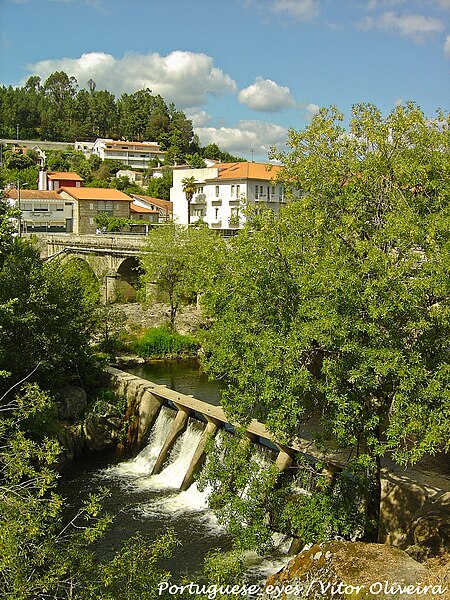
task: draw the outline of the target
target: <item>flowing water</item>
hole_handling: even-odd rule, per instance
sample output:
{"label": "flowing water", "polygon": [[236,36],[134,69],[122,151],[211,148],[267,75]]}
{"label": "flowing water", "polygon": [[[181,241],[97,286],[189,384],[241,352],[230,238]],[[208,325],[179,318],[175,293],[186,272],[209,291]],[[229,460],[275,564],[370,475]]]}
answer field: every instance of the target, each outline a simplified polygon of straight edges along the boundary
{"label": "flowing water", "polygon": [[[139,532],[151,540],[172,527],[183,544],[175,549],[174,557],[163,565],[172,572],[175,581],[183,576],[191,580],[199,576],[205,555],[212,549],[219,548],[226,550],[231,549],[231,540],[207,506],[207,491],[200,492],[195,483],[185,492],[178,491],[202,433],[203,425],[190,418],[185,432],[179,437],[159,474],[150,474],[175,417],[175,411],[162,407],[150,435],[147,445],[135,458],[123,461],[106,456],[102,459],[97,456],[95,464],[88,463],[65,477],[61,485],[61,492],[76,511],[81,499],[100,487],[108,488],[111,495],[106,499],[105,508],[116,517],[105,538],[98,544],[97,551],[101,557],[109,557],[126,539]],[[280,555],[276,560],[259,558],[255,555],[248,555],[248,574],[252,581],[261,581],[268,574],[286,562],[286,558]],[[255,460],[262,464],[271,459],[268,449],[259,448]]]}

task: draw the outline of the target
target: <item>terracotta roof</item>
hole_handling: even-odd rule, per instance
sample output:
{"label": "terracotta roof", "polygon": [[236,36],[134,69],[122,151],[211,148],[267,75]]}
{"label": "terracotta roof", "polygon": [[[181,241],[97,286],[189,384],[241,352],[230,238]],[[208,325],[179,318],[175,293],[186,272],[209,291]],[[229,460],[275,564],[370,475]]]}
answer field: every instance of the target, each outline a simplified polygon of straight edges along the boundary
{"label": "terracotta roof", "polygon": [[154,214],[159,214],[159,211],[150,209],[136,205],[133,201],[130,205],[130,212],[144,214],[149,214],[147,213]]}
{"label": "terracotta roof", "polygon": [[83,181],[85,180],[76,173],[77,172],[48,172],[47,175],[49,179],[54,180],[52,179],[59,180],[70,180]]}
{"label": "terracotta roof", "polygon": [[99,188],[77,187],[65,187],[63,186],[59,188],[58,193],[64,191],[75,199],[78,200],[94,200],[117,201],[126,201],[131,202],[133,198],[116,189],[112,188]]}
{"label": "terracotta roof", "polygon": [[[64,199],[54,191],[29,190],[21,188],[20,192],[20,196],[21,200],[34,199],[53,200],[57,200],[61,201]],[[5,190],[5,195],[12,199],[18,199],[18,189]]]}
{"label": "terracotta roof", "polygon": [[133,194],[133,197],[141,199],[144,201],[148,202],[165,209],[169,211],[173,211],[173,202],[168,201],[161,199],[156,198],[138,194]]}
{"label": "terracotta roof", "polygon": [[215,166],[218,168],[218,174],[217,179],[254,179],[272,181],[282,168],[280,166],[263,163],[247,162],[237,162],[235,163],[222,163]]}

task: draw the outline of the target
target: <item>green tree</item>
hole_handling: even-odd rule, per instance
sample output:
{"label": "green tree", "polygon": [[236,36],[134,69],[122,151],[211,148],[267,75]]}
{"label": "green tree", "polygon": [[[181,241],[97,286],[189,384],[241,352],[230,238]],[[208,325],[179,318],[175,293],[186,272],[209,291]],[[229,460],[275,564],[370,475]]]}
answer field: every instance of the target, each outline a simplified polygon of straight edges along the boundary
{"label": "green tree", "polygon": [[[347,467],[368,480],[365,531],[366,539],[378,539],[381,458],[386,455],[403,464],[419,461],[424,454],[450,450],[450,374],[448,340],[450,333],[449,228],[449,117],[443,114],[428,119],[414,104],[398,107],[385,119],[373,105],[355,105],[348,130],[342,126],[343,117],[335,108],[321,110],[305,130],[289,132],[289,152],[275,154],[284,166],[280,179],[294,200],[276,218],[269,213],[250,219],[244,231],[231,240],[226,266],[203,299],[214,319],[206,348],[206,363],[212,374],[229,382],[222,401],[229,417],[245,425],[252,417],[263,421],[279,441],[289,442],[302,433],[302,429],[314,416],[317,439],[327,447],[351,448],[353,458]],[[299,189],[304,193],[296,200],[294,192]],[[327,504],[317,503],[316,511]]]}
{"label": "green tree", "polygon": [[0,399],[0,476],[2,483],[0,487],[0,526],[2,533],[0,537],[0,597],[12,600],[35,600],[51,597],[84,600],[109,600],[116,597],[128,599],[153,599],[158,597],[158,584],[171,576],[159,566],[160,559],[167,559],[178,542],[172,532],[168,532],[151,543],[138,536],[127,541],[109,561],[100,561],[95,554],[95,542],[102,537],[112,519],[102,508],[101,501],[105,494],[104,490],[90,496],[71,519],[65,513],[64,499],[57,493],[56,484],[58,476],[52,467],[61,448],[54,440],[31,441],[24,430],[24,422],[46,408],[51,399],[35,385],[28,385],[12,399],[4,397]]}
{"label": "green tree", "polygon": [[170,190],[173,184],[173,172],[171,169],[163,168],[162,177],[151,177],[148,181],[147,192],[149,196],[156,198],[165,200],[170,201]]}
{"label": "green tree", "polygon": [[43,264],[36,249],[26,242],[18,239],[4,256],[0,272],[0,304],[10,307],[0,315],[0,369],[10,373],[10,377],[4,385],[8,387],[37,367],[33,379],[48,388],[55,388],[71,381],[89,387],[93,372],[90,357],[90,338],[94,323],[94,311],[99,299],[98,286],[89,275],[81,272],[78,264],[74,264],[70,261],[66,264],[57,260]]}
{"label": "green tree", "polygon": [[207,271],[213,256],[222,250],[222,240],[212,231],[206,228],[191,229],[171,223],[152,228],[148,235],[148,244],[141,260],[144,272],[143,281],[147,286],[154,285],[159,293],[170,303],[170,315],[169,324],[172,330],[179,306],[195,302],[197,294],[202,293],[205,279],[202,274]]}

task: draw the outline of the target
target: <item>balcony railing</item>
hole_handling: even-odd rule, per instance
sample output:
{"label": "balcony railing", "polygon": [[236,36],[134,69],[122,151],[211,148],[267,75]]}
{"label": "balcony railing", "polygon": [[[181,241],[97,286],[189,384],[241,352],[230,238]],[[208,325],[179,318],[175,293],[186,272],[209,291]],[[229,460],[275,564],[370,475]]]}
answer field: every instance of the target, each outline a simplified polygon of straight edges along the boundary
{"label": "balcony railing", "polygon": [[284,202],[284,195],[275,193],[276,194],[255,194],[255,200],[260,202],[275,203],[280,202]]}
{"label": "balcony railing", "polygon": [[195,195],[191,202],[191,206],[193,204],[199,205],[200,204],[206,204],[206,195],[204,194],[199,194]]}

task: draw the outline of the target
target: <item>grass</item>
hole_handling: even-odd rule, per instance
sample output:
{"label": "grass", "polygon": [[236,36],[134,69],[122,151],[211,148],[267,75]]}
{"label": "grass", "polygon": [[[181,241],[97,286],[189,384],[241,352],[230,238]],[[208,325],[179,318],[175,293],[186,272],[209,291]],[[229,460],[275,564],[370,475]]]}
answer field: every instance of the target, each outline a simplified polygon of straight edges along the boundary
{"label": "grass", "polygon": [[170,330],[164,326],[146,330],[143,335],[134,339],[132,344],[134,353],[145,358],[173,358],[177,357],[184,358],[192,357],[197,355],[199,344],[193,337],[179,334]]}

